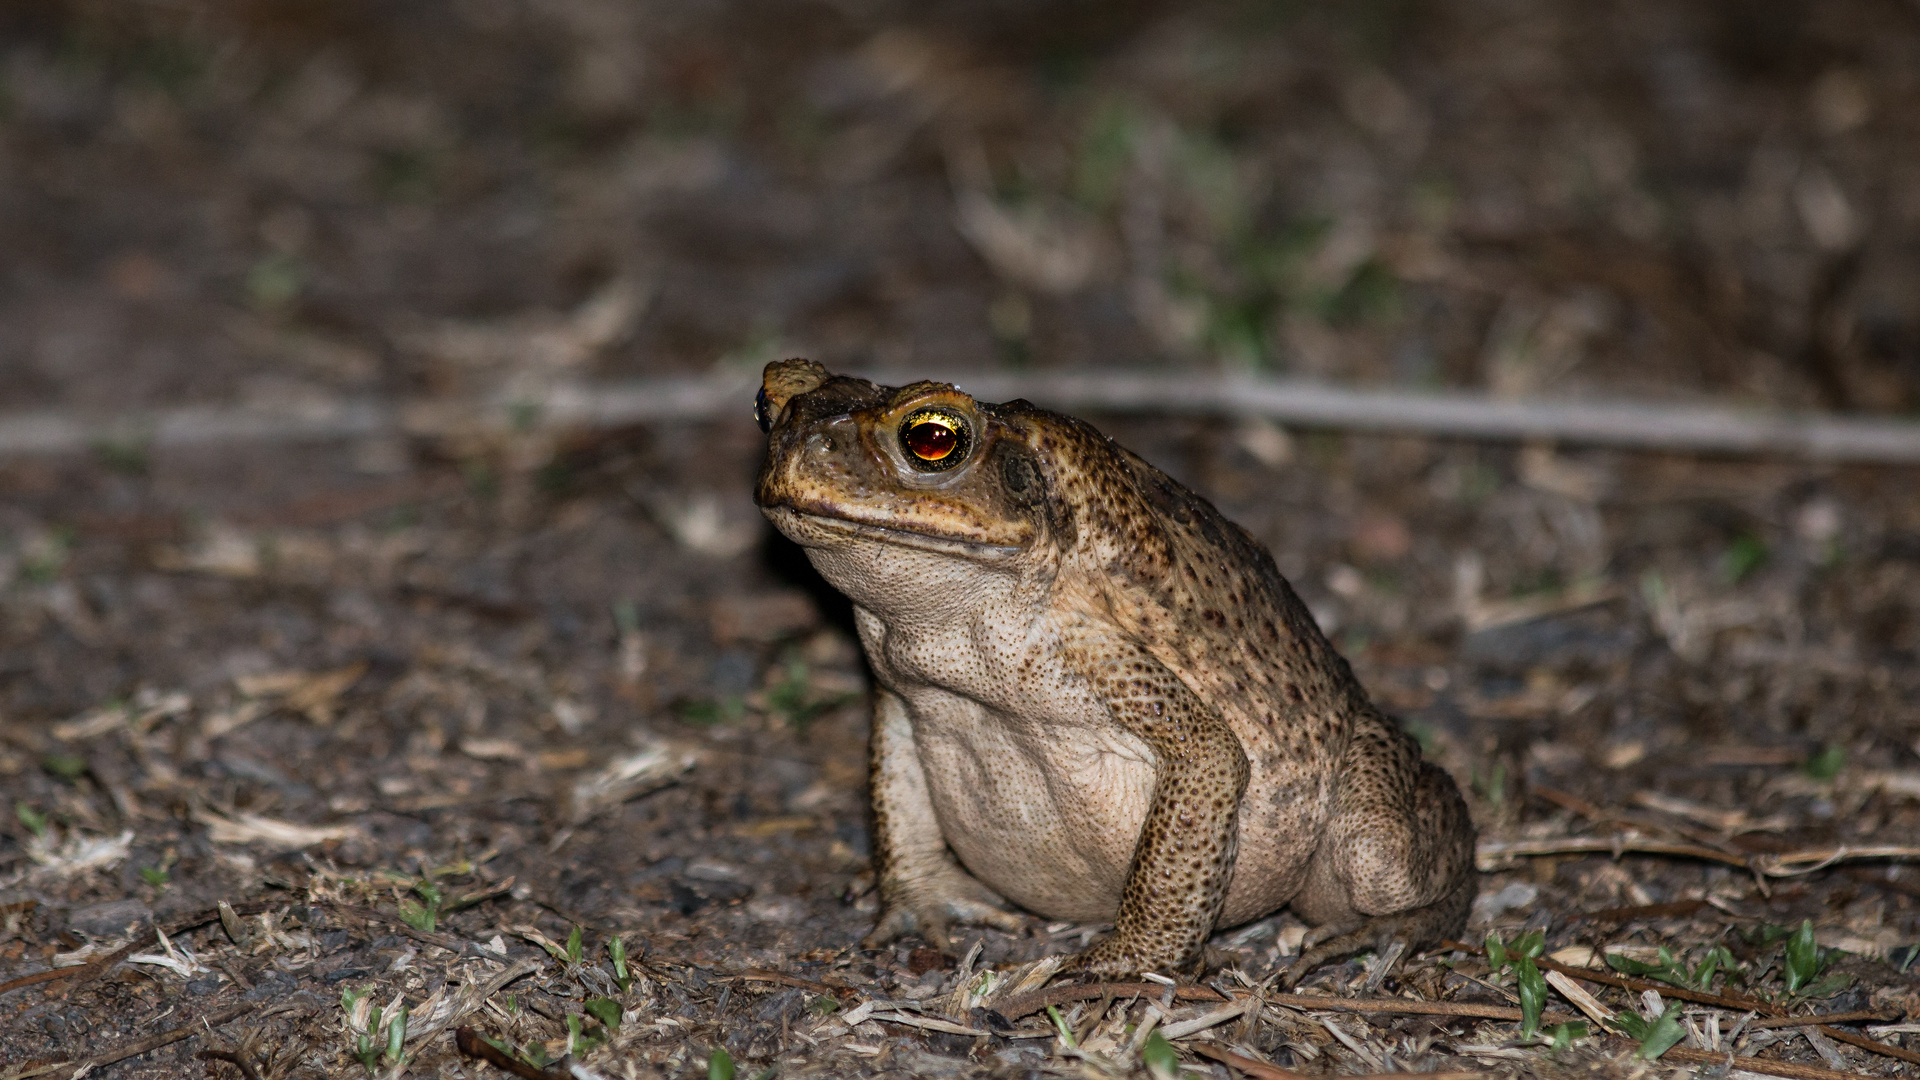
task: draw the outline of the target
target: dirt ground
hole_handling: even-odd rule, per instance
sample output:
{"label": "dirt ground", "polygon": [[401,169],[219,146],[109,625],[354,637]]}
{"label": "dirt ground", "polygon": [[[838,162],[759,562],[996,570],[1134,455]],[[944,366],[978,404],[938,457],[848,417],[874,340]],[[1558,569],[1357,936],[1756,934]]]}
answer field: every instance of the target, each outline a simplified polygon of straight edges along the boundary
{"label": "dirt ground", "polygon": [[[1469,940],[1544,932],[1543,957],[1580,970],[1605,950],[1667,995],[1579,980],[1600,1008],[1679,1023],[1676,1049],[1649,1063],[1624,1036],[1539,1040],[1502,1018],[1532,984],[1472,948],[1329,965],[1303,993],[1459,1005],[1458,1015],[1363,1013],[1262,1000],[1195,1027],[1284,965],[1302,929],[1286,914],[1217,937],[1236,962],[1181,999],[1150,985],[1057,1011],[1007,1016],[1023,964],[1076,950],[1100,929],[1030,920],[1023,934],[969,931],[949,958],[910,940],[875,952],[864,795],[867,676],[843,601],[753,511],[748,489],[764,445],[742,400],[737,417],[639,428],[152,449],[133,434],[81,455],[0,459],[0,1077],[506,1076],[454,1028],[497,1040],[523,1075],[634,1077],[1270,1077],[1432,1072],[1501,1076],[1724,1075],[1728,1050],[1793,1075],[1919,1076],[1920,470],[1374,436],[1136,415],[1090,418],[1263,539],[1369,687],[1458,779],[1481,827],[1484,877]],[[461,402],[561,377],[597,380],[749,369],[779,355],[928,374],[1051,368],[1253,369],[1350,383],[1911,415],[1920,405],[1920,6],[1889,1],[1514,3],[630,3],[608,0],[164,4],[78,0],[0,8],[0,411],[100,418],[164,406],[338,401]],[[1855,1015],[1826,1029],[1774,1023],[1810,1013]],[[1548,1022],[1581,1019],[1556,987]]]}

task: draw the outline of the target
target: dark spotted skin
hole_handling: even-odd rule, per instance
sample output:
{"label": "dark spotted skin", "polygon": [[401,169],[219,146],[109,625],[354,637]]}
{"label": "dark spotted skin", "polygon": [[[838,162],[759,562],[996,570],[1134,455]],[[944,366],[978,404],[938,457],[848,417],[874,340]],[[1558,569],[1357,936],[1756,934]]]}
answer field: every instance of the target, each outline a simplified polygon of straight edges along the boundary
{"label": "dark spotted skin", "polygon": [[1238,810],[1249,776],[1248,760],[1231,728],[1170,671],[1139,646],[1107,634],[1067,636],[1067,645],[1116,723],[1143,740],[1157,757],[1155,793],[1140,831],[1115,920],[1124,931],[1105,938],[1077,960],[1076,967],[1098,973],[1127,974],[1150,970],[1178,970],[1199,957],[1226,900],[1228,878],[1235,856]]}
{"label": "dark spotted skin", "polygon": [[[1473,828],[1454,784],[1373,704],[1259,545],[1204,501],[1082,422],[1019,403],[983,404],[942,383],[890,388],[832,375],[806,360],[769,365],[762,392],[772,435],[756,498],[774,524],[804,547],[821,574],[851,597],[878,685],[872,765],[876,865],[885,908],[870,943],[913,931],[940,945],[955,922],[1017,925],[1000,906],[1001,896],[1052,918],[1115,922],[1117,930],[1074,961],[1081,970],[1103,975],[1192,970],[1214,928],[1259,918],[1287,904],[1316,927],[1295,976],[1320,959],[1394,938],[1420,945],[1460,931],[1473,890]],[[904,419],[932,406],[961,418],[972,435],[964,462],[933,474],[916,469],[899,439]]]}

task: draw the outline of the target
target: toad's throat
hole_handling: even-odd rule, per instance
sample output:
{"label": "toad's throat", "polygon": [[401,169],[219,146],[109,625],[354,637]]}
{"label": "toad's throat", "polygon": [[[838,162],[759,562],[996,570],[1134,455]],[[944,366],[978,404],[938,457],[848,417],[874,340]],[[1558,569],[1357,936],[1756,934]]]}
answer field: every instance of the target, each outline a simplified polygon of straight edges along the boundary
{"label": "toad's throat", "polygon": [[[846,517],[842,512],[822,506],[803,506],[791,504],[776,509],[776,525],[779,516],[790,515],[804,525],[806,532],[839,534],[850,539],[864,539],[948,554],[964,555],[976,558],[1001,559],[1018,555],[1022,549],[1019,545],[998,544],[904,528],[896,520],[883,523]],[[789,534],[796,541],[807,547],[809,538]]]}

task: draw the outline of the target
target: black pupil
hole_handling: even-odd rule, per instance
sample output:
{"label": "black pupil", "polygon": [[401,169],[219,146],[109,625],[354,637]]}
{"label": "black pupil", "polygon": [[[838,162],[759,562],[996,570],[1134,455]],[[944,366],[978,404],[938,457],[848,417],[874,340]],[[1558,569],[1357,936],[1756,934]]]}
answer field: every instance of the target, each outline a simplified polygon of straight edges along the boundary
{"label": "black pupil", "polygon": [[939,461],[950,455],[958,445],[958,435],[951,426],[937,421],[923,421],[912,426],[907,433],[907,442],[913,453],[924,460]]}

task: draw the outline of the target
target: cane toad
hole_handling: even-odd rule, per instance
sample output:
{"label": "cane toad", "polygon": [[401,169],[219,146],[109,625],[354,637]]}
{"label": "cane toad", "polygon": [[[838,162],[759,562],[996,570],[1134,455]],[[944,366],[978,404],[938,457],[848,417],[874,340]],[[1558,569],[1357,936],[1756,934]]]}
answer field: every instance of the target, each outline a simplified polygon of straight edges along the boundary
{"label": "cane toad", "polygon": [[803,547],[822,577],[850,597],[876,684],[870,763],[875,865],[883,906],[870,946],[913,931],[942,948],[953,923],[1018,927],[1005,900],[1052,919],[1115,923],[1116,929],[1069,964],[1100,976],[1193,970],[1212,931],[1290,907],[1313,927],[1290,982],[1328,958],[1395,940],[1418,946],[1460,931],[1474,891],[1473,827],[1455,783],[1373,704],[1262,547],[1208,503],[1083,422],[1020,402],[985,404],[942,382],[888,388],[791,359],[768,365],[755,412],[771,437],[755,498],[775,527]]}

